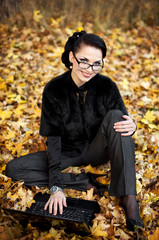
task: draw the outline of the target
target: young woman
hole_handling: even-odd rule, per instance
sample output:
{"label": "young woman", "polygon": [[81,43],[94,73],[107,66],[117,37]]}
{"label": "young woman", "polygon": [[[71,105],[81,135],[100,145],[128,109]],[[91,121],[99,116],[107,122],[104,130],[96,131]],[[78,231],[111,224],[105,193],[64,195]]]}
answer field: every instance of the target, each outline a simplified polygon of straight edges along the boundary
{"label": "young woman", "polygon": [[53,79],[45,86],[43,94],[40,133],[43,136],[47,136],[47,151],[30,154],[13,160],[8,163],[6,170],[6,174],[16,180],[23,179],[26,185],[36,186],[47,186],[49,183],[50,197],[44,208],[49,208],[49,212],[56,215],[58,207],[61,215],[63,211],[63,206],[67,207],[66,198],[62,188],[73,188],[81,190],[86,190],[91,186],[89,182],[90,178],[85,172],[77,175],[60,172],[69,166],[91,165],[96,166],[105,163],[110,159],[111,165],[111,181],[108,193],[112,196],[120,196],[126,213],[127,225],[130,230],[134,230],[135,225],[144,227],[143,223],[139,215],[139,210],[136,198],[136,189],[134,144],[132,136],[136,129],[136,125],[128,114],[116,84],[108,77],[99,74],[104,65],[103,59],[106,55],[106,46],[103,40],[99,36],[81,31],[73,34],[68,40],[65,46],[65,50],[62,56],[62,61],[69,70],[63,74]]}

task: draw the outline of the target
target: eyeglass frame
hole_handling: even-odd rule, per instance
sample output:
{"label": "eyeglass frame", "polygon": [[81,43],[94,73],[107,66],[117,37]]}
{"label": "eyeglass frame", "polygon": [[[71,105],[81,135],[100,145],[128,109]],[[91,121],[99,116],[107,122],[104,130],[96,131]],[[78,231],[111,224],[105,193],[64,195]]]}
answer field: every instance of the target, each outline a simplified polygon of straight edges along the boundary
{"label": "eyeglass frame", "polygon": [[87,68],[82,68],[79,66],[79,64],[84,62],[79,61],[73,52],[73,55],[78,64],[79,68],[84,69],[88,69],[90,67],[91,67],[93,71],[98,72],[96,71],[101,71],[102,70],[104,66],[104,62],[102,58],[102,64],[101,66],[100,64],[101,68],[100,70],[95,70],[94,71],[93,66],[97,66],[96,65],[87,63],[83,63],[89,65]]}

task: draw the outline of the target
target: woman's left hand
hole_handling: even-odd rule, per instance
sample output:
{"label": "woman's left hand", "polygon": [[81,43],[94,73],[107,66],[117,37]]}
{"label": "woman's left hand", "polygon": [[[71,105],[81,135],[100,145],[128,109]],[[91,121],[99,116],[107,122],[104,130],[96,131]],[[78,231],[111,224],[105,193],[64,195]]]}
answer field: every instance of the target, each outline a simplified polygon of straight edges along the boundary
{"label": "woman's left hand", "polygon": [[121,132],[121,136],[129,136],[133,134],[136,130],[136,125],[132,119],[130,119],[132,118],[126,115],[121,116],[126,120],[124,121],[117,122],[114,124],[114,128],[116,132]]}

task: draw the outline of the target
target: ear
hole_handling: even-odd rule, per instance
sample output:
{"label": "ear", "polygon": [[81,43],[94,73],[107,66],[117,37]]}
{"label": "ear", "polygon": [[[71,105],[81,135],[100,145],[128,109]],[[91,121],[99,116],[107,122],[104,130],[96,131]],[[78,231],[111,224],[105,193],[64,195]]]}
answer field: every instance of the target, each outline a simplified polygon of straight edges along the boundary
{"label": "ear", "polygon": [[74,59],[73,52],[71,50],[69,53],[69,60],[72,64],[73,62],[73,57]]}

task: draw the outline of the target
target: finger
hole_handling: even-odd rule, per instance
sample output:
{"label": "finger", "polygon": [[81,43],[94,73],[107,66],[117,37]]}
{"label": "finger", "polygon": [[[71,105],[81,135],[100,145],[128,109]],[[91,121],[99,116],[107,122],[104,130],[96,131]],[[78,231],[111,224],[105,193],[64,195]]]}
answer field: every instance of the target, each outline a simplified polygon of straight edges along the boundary
{"label": "finger", "polygon": [[133,132],[132,130],[119,130],[115,132],[118,132],[116,133],[126,134],[130,132],[130,133],[134,133]]}
{"label": "finger", "polygon": [[58,203],[59,205],[59,213],[62,214],[63,212],[63,203],[62,198],[60,198]]}
{"label": "finger", "polygon": [[126,121],[122,121],[114,123],[114,126],[118,126],[121,125],[122,126],[130,124],[131,124],[132,126],[133,122],[129,120],[124,120]]}
{"label": "finger", "polygon": [[48,200],[44,207],[44,209],[45,211],[48,207],[50,200]]}
{"label": "finger", "polygon": [[125,115],[122,116],[122,118],[129,120],[133,120],[129,117],[131,116]]}
{"label": "finger", "polygon": [[54,208],[53,215],[56,215],[57,213],[58,204],[57,203],[57,199],[55,197],[54,202]]}
{"label": "finger", "polygon": [[134,128],[131,126],[132,127],[128,126],[127,127],[117,128],[114,130],[117,132],[121,132],[126,133],[132,131],[134,131]]}
{"label": "finger", "polygon": [[132,131],[134,131],[132,127],[130,128],[120,128],[122,129],[118,128],[120,129],[115,129],[116,132],[121,132],[125,133],[126,131],[126,133]]}
{"label": "finger", "polygon": [[129,124],[125,125],[119,125],[114,127],[115,131],[117,129],[133,129],[134,126]]}
{"label": "finger", "polygon": [[54,203],[54,199],[51,199],[49,205],[49,213],[52,214],[52,211]]}
{"label": "finger", "polygon": [[114,127],[115,131],[119,132],[123,132],[121,131],[126,132],[132,131],[135,132],[136,130],[136,125],[134,124],[129,124],[131,125],[117,126]]}
{"label": "finger", "polygon": [[64,207],[67,207],[66,197],[63,198],[63,203]]}
{"label": "finger", "polygon": [[122,133],[121,136],[131,136],[133,133],[133,131],[126,133]]}

